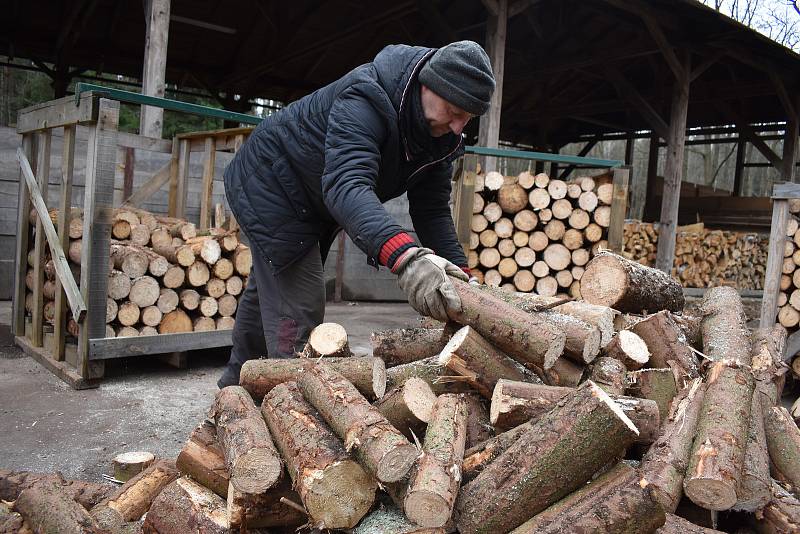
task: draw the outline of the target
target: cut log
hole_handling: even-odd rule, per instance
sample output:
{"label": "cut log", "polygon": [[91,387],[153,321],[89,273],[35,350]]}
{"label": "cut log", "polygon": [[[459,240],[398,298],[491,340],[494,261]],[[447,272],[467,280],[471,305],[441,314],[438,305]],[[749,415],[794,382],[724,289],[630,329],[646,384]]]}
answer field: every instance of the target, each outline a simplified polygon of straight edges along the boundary
{"label": "cut log", "polygon": [[385,362],[387,367],[391,367],[402,364],[427,358],[438,354],[448,341],[443,338],[443,329],[415,328],[404,328],[379,331],[371,333],[371,340],[373,356],[380,358]]}
{"label": "cut log", "polygon": [[264,399],[261,411],[282,455],[286,459],[288,470],[313,526],[322,529],[353,528],[372,506],[377,488],[374,479],[365,472],[358,463],[350,459],[341,442],[327,426],[318,412],[304,398],[295,382],[287,382],[275,387]]}
{"label": "cut log", "polygon": [[550,272],[550,268],[544,261],[540,260],[535,262],[534,263],[531,268],[531,271],[534,276],[538,278],[543,278],[548,276]]}
{"label": "cut log", "polygon": [[118,303],[110,297],[106,299],[107,308],[106,306],[106,324],[110,323],[116,319],[118,311]]}
{"label": "cut log", "polygon": [[22,491],[15,503],[15,509],[24,518],[25,522],[34,527],[36,532],[48,533],[79,534],[99,534],[104,532],[87,510],[71,498],[67,490],[54,479],[41,479],[30,487]]}
{"label": "cut log", "polygon": [[277,484],[282,474],[282,462],[263,420],[247,391],[239,386],[228,386],[217,393],[212,411],[216,426],[218,439],[225,456],[230,476],[231,485],[240,492],[252,495],[262,493]]}
{"label": "cut log", "polygon": [[561,240],[565,233],[566,228],[563,222],[557,219],[553,219],[546,224],[544,228],[544,232],[548,239],[552,242]]}
{"label": "cut log", "polygon": [[531,271],[525,270],[519,270],[514,276],[513,283],[515,287],[516,291],[527,293],[532,291],[535,286],[536,280],[534,276]]}
{"label": "cut log", "polygon": [[[226,292],[231,295],[236,296],[242,293],[244,286],[242,279],[239,276],[233,275],[226,280]],[[219,261],[217,265],[220,263]]]}
{"label": "cut log", "polygon": [[498,348],[521,363],[538,365],[546,369],[550,369],[563,351],[565,342],[565,334],[546,321],[519,309],[462,281],[452,280],[462,304],[462,311],[451,314],[450,318],[460,324],[471,326]]}
{"label": "cut log", "polygon": [[196,261],[186,268],[186,277],[190,285],[194,287],[204,287],[210,278],[210,273],[207,264],[200,261]]}
{"label": "cut log", "polygon": [[617,359],[603,356],[594,360],[590,374],[590,379],[606,392],[613,395],[621,395],[625,392],[626,380],[626,368],[623,362]]}
{"label": "cut log", "polygon": [[107,295],[114,300],[119,300],[127,298],[131,289],[131,280],[126,274],[115,270],[109,274]]}
{"label": "cut log", "polygon": [[585,239],[591,243],[595,243],[596,244],[601,242],[603,238],[603,228],[596,223],[592,222],[584,229],[584,235]]}
{"label": "cut log", "polygon": [[166,486],[179,477],[179,473],[172,462],[160,460],[129,480],[115,491],[109,498],[100,503],[91,510],[91,514],[101,527],[111,530],[119,528],[126,523],[139,520],[150,508],[153,501],[156,497]]}
{"label": "cut log", "polygon": [[538,225],[538,217],[534,211],[525,209],[516,213],[513,219],[514,226],[519,230],[525,232],[530,232]]}
{"label": "cut log", "polygon": [[484,247],[491,248],[497,246],[498,238],[496,232],[492,229],[487,229],[479,233],[478,240],[480,245]]}
{"label": "cut log", "polygon": [[670,407],[673,400],[678,393],[679,387],[676,383],[675,377],[672,369],[642,369],[642,370],[631,372],[627,374],[627,393],[638,398],[644,398],[653,400],[657,403],[662,420],[666,418],[670,412]]}
{"label": "cut log", "polygon": [[75,501],[88,510],[111,495],[116,490],[116,486],[76,480],[66,480],[58,473],[53,474],[47,473],[35,473],[27,471],[16,471],[0,470],[0,500],[9,502],[17,500],[21,492],[44,480],[54,481],[63,487],[71,499]]}
{"label": "cut log", "polygon": [[376,402],[375,406],[387,420],[410,440],[414,440],[414,436],[420,438],[424,436],[425,427],[430,420],[432,410],[437,397],[429,385],[421,378],[411,377],[400,386],[388,392]]}
{"label": "cut log", "polygon": [[[557,403],[556,407],[523,434],[514,444],[491,463],[473,480],[462,487],[456,506],[458,513],[456,524],[462,534],[508,532],[581,486],[601,467],[627,447],[638,434],[635,426],[607,394],[589,380],[572,393]],[[572,454],[572,449],[580,443],[581,455]],[[552,480],[559,480],[560,484],[553,484]]]}
{"label": "cut log", "polygon": [[529,247],[536,252],[540,252],[546,249],[549,243],[549,239],[547,235],[542,231],[535,231],[530,234],[529,241]]}
{"label": "cut log", "polygon": [[163,316],[163,314],[157,306],[148,306],[141,310],[141,321],[147,326],[155,327],[159,325]]}
{"label": "cut log", "polygon": [[179,302],[178,294],[174,290],[167,288],[161,288],[156,305],[162,314],[168,313],[176,309]]}
{"label": "cut log", "polygon": [[435,394],[465,392],[471,389],[464,377],[452,376],[446,368],[438,363],[438,355],[391,367],[386,370],[387,390],[397,388],[410,378],[414,377],[422,379],[431,387]]}
{"label": "cut log", "polygon": [[800,432],[790,413],[785,408],[775,406],[770,409],[765,416],[764,423],[767,444],[769,452],[769,458],[782,479],[791,484],[795,492],[800,491]]}
{"label": "cut log", "polygon": [[339,323],[322,323],[313,329],[303,350],[303,356],[308,358],[331,357],[347,357],[352,356],[349,346],[347,334],[346,330]]}
{"label": "cut log", "polygon": [[308,366],[298,379],[298,384],[306,399],[319,411],[323,418],[344,441],[347,450],[354,450],[362,466],[375,476],[379,482],[396,482],[405,477],[416,459],[416,448],[396,429],[359,393],[357,389],[340,374],[321,362],[317,365]]}
{"label": "cut log", "polygon": [[181,287],[185,281],[186,271],[182,267],[174,265],[170,265],[164,274],[162,281],[165,287],[171,289],[176,289]]}
{"label": "cut log", "polygon": [[199,257],[210,266],[215,265],[221,256],[221,248],[219,242],[215,238],[208,236],[190,240],[188,244],[192,249],[194,255]]}
{"label": "cut log", "polygon": [[551,201],[550,195],[546,189],[539,188],[535,188],[530,191],[528,197],[529,202],[531,206],[534,210],[540,210],[546,208],[550,205]]}
{"label": "cut log", "polygon": [[192,433],[177,458],[176,465],[182,475],[189,476],[223,498],[227,498],[229,476],[223,452],[217,440],[215,426],[209,421],[203,421]]}
{"label": "cut log", "polygon": [[198,308],[200,300],[200,296],[198,292],[192,289],[185,289],[180,291],[179,297],[181,306],[185,309],[190,311],[195,310]]}
{"label": "cut log", "polygon": [[214,265],[213,269],[213,273],[215,277],[221,280],[227,280],[233,275],[234,271],[233,263],[228,259],[223,257],[218,260]]}
{"label": "cut log", "polygon": [[[296,381],[306,366],[314,364],[312,360],[297,358],[289,359],[253,359],[244,363],[240,372],[240,383],[250,394],[256,402],[260,402],[269,391],[282,382]],[[387,376],[385,365],[381,359],[372,357],[345,357],[343,358],[328,358],[324,361],[342,375],[350,382],[367,398],[376,399],[383,397],[386,390]]]}
{"label": "cut log", "polygon": [[[584,237],[582,232],[573,228],[569,228],[571,229],[566,230],[562,239],[563,244],[568,250],[573,251],[580,249],[584,244]],[[571,258],[571,251],[570,253],[570,260]]]}
{"label": "cut log", "polygon": [[117,319],[122,326],[131,326],[137,323],[140,317],[140,310],[139,306],[132,302],[126,301],[118,306]]}
{"label": "cut log", "polygon": [[558,284],[555,278],[551,276],[547,276],[536,281],[536,293],[541,296],[555,296],[558,291]]}
{"label": "cut log", "polygon": [[501,257],[499,251],[495,248],[485,248],[479,252],[479,261],[480,265],[488,269],[495,268],[500,261]]}
{"label": "cut log", "polygon": [[126,482],[146,469],[155,461],[155,456],[151,453],[143,451],[138,451],[134,452],[124,453],[113,458],[112,462],[114,477],[118,481]]}
{"label": "cut log", "polygon": [[640,369],[650,361],[650,354],[646,343],[636,334],[628,330],[621,330],[604,349],[605,355],[618,360],[622,362],[628,370],[636,370]]}
{"label": "cut log", "polygon": [[218,299],[225,294],[226,289],[225,282],[221,279],[212,277],[206,284],[205,289],[205,293],[209,296]]}
{"label": "cut log", "polygon": [[685,303],[681,285],[668,275],[656,269],[646,267],[609,252],[601,252],[590,261],[581,280],[581,295],[589,303],[607,306],[623,312],[638,313],[645,311],[656,312],[665,309],[676,312],[682,311]]}
{"label": "cut log", "polygon": [[233,329],[236,320],[232,317],[219,317],[215,319],[216,330],[228,330]]}
{"label": "cut log", "polygon": [[168,485],[156,498],[146,516],[142,529],[143,534],[181,534],[189,532],[201,532],[205,534],[225,534],[230,532],[226,501],[207,488],[186,477],[182,477]]}
{"label": "cut log", "polygon": [[484,186],[487,190],[492,191],[497,191],[503,186],[505,182],[505,177],[500,173],[495,171],[491,171],[485,174],[484,181]]}
{"label": "cut log", "polygon": [[485,400],[479,395],[475,393],[465,393],[463,396],[465,400],[467,409],[467,434],[466,447],[470,448],[490,438],[494,435],[493,429],[489,421],[489,410]]}
{"label": "cut log", "polygon": [[490,399],[496,384],[499,379],[533,382],[541,382],[535,373],[496,349],[471,327],[465,326],[456,332],[438,356],[439,365],[446,367],[454,374],[465,377],[467,383],[485,398]]}
{"label": "cut log", "polygon": [[238,300],[232,295],[226,294],[221,297],[217,300],[218,308],[218,312],[221,316],[226,317],[231,317],[235,314],[238,304]]}
{"label": "cut log", "polygon": [[528,193],[523,187],[518,184],[509,184],[501,187],[498,192],[497,198],[497,202],[504,212],[511,214],[515,214],[525,208],[528,203]]}
{"label": "cut log", "polygon": [[672,409],[662,425],[660,433],[642,460],[641,469],[644,476],[653,486],[655,498],[667,512],[674,513],[683,494],[683,483],[705,390],[702,380],[697,378],[681,391],[680,395],[672,405]]}
{"label": "cut log", "polygon": [[510,534],[560,534],[568,532],[582,532],[591,533],[608,532],[639,534],[650,534],[666,522],[665,513],[654,499],[648,481],[642,478],[635,469],[622,462],[586,485],[543,511],[513,530]]}
{"label": "cut log", "polygon": [[561,180],[551,179],[547,186],[547,190],[551,198],[556,200],[565,198],[567,191],[567,183]]}
{"label": "cut log", "polygon": [[598,186],[597,191],[597,195],[598,199],[602,204],[610,206],[612,202],[613,198],[613,183],[606,183]]}
{"label": "cut log", "polygon": [[136,247],[127,245],[117,244],[112,244],[110,250],[110,257],[113,262],[115,268],[123,272],[133,279],[143,276],[147,273],[150,260],[146,254]]}
{"label": "cut log", "polygon": [[201,332],[216,331],[216,324],[214,319],[210,317],[202,316],[193,319],[193,332]]}
{"label": "cut log", "polygon": [[158,331],[155,327],[144,325],[146,326],[141,326],[138,330],[138,335],[141,336],[145,336],[158,335]]}
{"label": "cut log", "polygon": [[774,479],[772,482],[772,499],[770,503],[757,513],[758,520],[757,525],[759,532],[767,534],[795,534],[800,531],[800,501],[793,495],[780,486]]}
{"label": "cut log", "polygon": [[[514,254],[514,260],[519,267],[530,267],[536,260],[536,256],[534,251],[530,248],[526,246],[522,246],[517,248]],[[525,244],[527,244],[527,240],[526,238]]]}
{"label": "cut log", "polygon": [[509,238],[513,235],[515,229],[513,223],[510,219],[504,217],[495,222],[494,229],[498,237],[502,239]]}
{"label": "cut log", "polygon": [[[568,221],[569,225],[572,229],[579,230],[583,230],[589,225],[590,221],[590,217],[588,213],[583,209],[576,209],[571,212]],[[581,243],[583,239],[583,234],[581,232]]]}
{"label": "cut log", "polygon": [[487,229],[489,223],[486,218],[482,213],[476,213],[478,214],[473,214],[470,227],[473,232],[480,233]]}
{"label": "cut log", "polygon": [[129,296],[129,300],[137,305],[141,308],[145,308],[154,305],[157,301],[160,295],[160,287],[157,280],[149,276],[142,276],[133,280]]}
{"label": "cut log", "polygon": [[130,326],[123,326],[121,327],[116,327],[115,333],[115,337],[139,337],[139,331],[137,328]]}
{"label": "cut log", "polygon": [[245,277],[249,276],[252,265],[252,257],[250,249],[244,245],[240,244],[234,253],[232,259],[235,271],[240,275]]}
{"label": "cut log", "polygon": [[568,387],[575,387],[581,382],[584,372],[584,367],[574,363],[567,359],[561,358],[556,361],[553,367],[547,370],[539,368],[534,368],[534,370],[548,385]]}
{"label": "cut log", "polygon": [[610,225],[610,220],[611,208],[608,206],[598,206],[593,213],[593,218],[596,224],[603,228],[608,228]]}
{"label": "cut log", "polygon": [[485,206],[485,201],[481,195],[476,192],[473,196],[473,208],[472,213],[477,214],[482,213]]}
{"label": "cut log", "polygon": [[646,344],[650,352],[650,366],[654,368],[668,368],[672,365],[677,365],[689,377],[693,378],[699,375],[697,358],[690,349],[683,333],[670,312],[664,311],[649,316],[638,322],[630,330],[640,337]]}
{"label": "cut log", "polygon": [[459,395],[445,394],[437,397],[425,435],[422,453],[407,491],[404,503],[404,510],[408,518],[420,526],[435,528],[444,526],[450,519],[460,485],[462,464],[466,438],[466,403]]}
{"label": "cut log", "polygon": [[544,173],[539,173],[534,176],[534,182],[537,187],[542,188],[546,188],[550,180],[549,176]]}
{"label": "cut log", "polygon": [[543,258],[550,268],[556,271],[565,269],[569,264],[571,260],[571,254],[568,248],[559,243],[553,243],[546,248],[543,254]]}
{"label": "cut log", "polygon": [[212,297],[204,296],[200,297],[199,310],[202,315],[206,317],[212,317],[217,314],[218,310],[218,304],[216,299]]}
{"label": "cut log", "polygon": [[770,502],[771,496],[770,460],[768,452],[764,424],[764,415],[761,404],[761,395],[754,394],[752,400],[741,483],[740,487],[737,491],[737,502],[733,509],[750,512],[754,512],[762,508]]}
{"label": "cut log", "polygon": [[[557,402],[573,391],[571,387],[560,387],[504,380],[500,380],[494,390],[490,411],[490,421],[496,430],[503,432],[532,420],[536,421],[553,408]],[[654,441],[660,430],[660,418],[657,405],[651,400],[611,394],[612,399],[616,402],[639,430],[639,436],[635,439],[636,443],[648,445]]]}
{"label": "cut log", "polygon": [[567,188],[567,198],[574,199],[578,198],[582,192],[581,186],[576,183],[568,183]]}
{"label": "cut log", "polygon": [[597,196],[594,192],[590,191],[584,191],[578,199],[578,204],[580,208],[586,212],[593,212],[596,208],[598,204],[598,200]]}
{"label": "cut log", "polygon": [[727,510],[734,506],[737,500],[736,492],[741,480],[754,386],[753,373],[735,363],[722,360],[714,363],[706,376],[707,385],[689,465],[684,482],[684,492],[694,503],[709,510]]}
{"label": "cut log", "polygon": [[564,220],[568,219],[572,212],[572,204],[567,198],[556,200],[551,206],[551,210],[555,219]]}

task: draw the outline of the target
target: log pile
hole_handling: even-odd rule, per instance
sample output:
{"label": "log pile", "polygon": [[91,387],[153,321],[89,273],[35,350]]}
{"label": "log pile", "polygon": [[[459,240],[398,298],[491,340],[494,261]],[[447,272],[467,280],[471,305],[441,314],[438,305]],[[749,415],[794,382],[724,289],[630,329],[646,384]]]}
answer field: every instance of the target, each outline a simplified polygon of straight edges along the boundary
{"label": "log pile", "polygon": [[[800,203],[793,201],[788,204],[790,213],[785,235],[783,261],[781,270],[780,289],[778,300],[778,321],[793,333],[800,325],[800,221]],[[800,371],[800,361],[795,371],[796,376]]]}
{"label": "log pile", "polygon": [[496,172],[477,176],[475,189],[468,258],[468,265],[475,276],[486,285],[546,296],[568,294],[576,298],[580,296],[580,280],[586,265],[595,252],[607,246],[607,237],[610,219],[613,185],[609,183],[598,184],[592,177],[579,177],[570,182],[554,179],[543,173],[534,175],[526,171],[517,176],[505,177]]}
{"label": "log pile", "polygon": [[[718,285],[728,285],[741,289],[759,290],[763,288],[768,252],[768,235],[753,233],[707,229],[702,223],[678,227],[676,237],[675,258],[671,274],[685,287],[702,288]],[[658,224],[635,221],[626,221],[623,232],[623,255],[627,258],[647,266],[654,266],[658,244]],[[795,251],[792,246],[789,256]]]}
{"label": "log pile", "polygon": [[797,533],[800,526],[800,429],[779,402],[786,367],[781,358],[786,331],[780,326],[753,334],[746,327],[741,299],[733,288],[712,287],[703,298],[700,317],[685,315],[674,290],[678,282],[638,264],[626,277],[603,276],[619,289],[601,291],[591,274],[627,265],[623,258],[603,254],[587,265],[585,300],[571,302],[456,282],[464,309],[439,327],[375,332],[372,356],[343,355],[347,332],[339,325],[323,323],[297,358],[289,360],[250,360],[243,365],[240,384],[219,391],[208,416],[192,433],[176,461],[178,473],[164,470],[155,483],[134,492],[130,486],[165,464],[157,461],[111,496],[97,496],[87,505],[77,504],[79,483],[45,477],[48,483],[1,493],[11,504],[0,518],[23,527],[56,517],[85,533],[124,528],[151,533],[294,532],[299,526],[349,534],[412,533],[444,534],[597,532],[647,534],[738,532],[747,525],[761,532]]}
{"label": "log pile", "polygon": [[[194,224],[185,220],[156,215],[140,209],[116,209],[112,221],[106,318],[106,337],[120,337],[232,329],[239,298],[243,291],[252,265],[250,249],[239,242],[237,233],[214,228],[199,232]],[[80,209],[72,209],[70,225],[70,244],[67,257],[76,282],[80,283],[82,256],[82,222]],[[45,322],[53,324],[55,310],[56,275],[48,247],[44,266],[43,307]],[[29,269],[25,280],[27,289],[25,305],[28,315],[34,311],[34,253],[31,248],[27,258]],[[78,326],[69,318],[66,331],[77,337]],[[57,220],[57,211],[52,210],[50,219]],[[35,221],[36,215],[32,211],[31,218]]]}

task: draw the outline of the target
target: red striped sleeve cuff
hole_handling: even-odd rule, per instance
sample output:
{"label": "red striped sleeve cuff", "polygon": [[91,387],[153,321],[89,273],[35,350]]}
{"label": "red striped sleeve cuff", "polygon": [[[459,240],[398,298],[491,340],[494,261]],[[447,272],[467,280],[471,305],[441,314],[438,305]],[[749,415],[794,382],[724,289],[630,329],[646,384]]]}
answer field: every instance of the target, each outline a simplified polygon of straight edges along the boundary
{"label": "red striped sleeve cuff", "polygon": [[414,240],[405,231],[397,234],[385,242],[381,248],[378,259],[379,263],[390,268],[391,269],[399,256],[407,249],[415,245]]}

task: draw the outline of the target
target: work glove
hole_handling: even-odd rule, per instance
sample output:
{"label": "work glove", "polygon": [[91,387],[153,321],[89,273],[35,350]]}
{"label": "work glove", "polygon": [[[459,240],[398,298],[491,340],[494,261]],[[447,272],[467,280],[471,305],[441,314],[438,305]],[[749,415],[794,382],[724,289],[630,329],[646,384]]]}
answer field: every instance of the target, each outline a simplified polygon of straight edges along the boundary
{"label": "work glove", "polygon": [[398,282],[400,287],[404,292],[411,306],[420,314],[445,322],[449,320],[448,311],[455,313],[461,313],[461,301],[450,278],[453,277],[466,282],[469,278],[464,271],[444,258],[436,255],[430,249],[418,247],[412,247],[402,254],[393,267],[392,271],[398,274]]}

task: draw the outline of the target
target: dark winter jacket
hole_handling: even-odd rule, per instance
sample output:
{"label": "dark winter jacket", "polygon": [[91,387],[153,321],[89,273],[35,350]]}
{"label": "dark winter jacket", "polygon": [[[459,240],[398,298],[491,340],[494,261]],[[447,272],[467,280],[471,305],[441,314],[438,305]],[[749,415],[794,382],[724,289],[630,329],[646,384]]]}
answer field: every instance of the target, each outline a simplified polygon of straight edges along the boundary
{"label": "dark winter jacket", "polygon": [[408,191],[410,214],[420,242],[457,265],[466,266],[466,259],[457,240],[449,208],[452,160],[464,153],[460,137],[453,134],[409,142],[409,136],[427,127],[410,119],[424,119],[420,110],[408,106],[419,105],[419,83],[416,78],[420,68],[436,49],[393,44],[382,50],[372,62],[358,67],[340,79],[295,102],[264,120],[248,138],[224,173],[226,195],[231,208],[255,252],[261,254],[278,273],[319,244],[324,258],[340,225],[367,256],[369,265],[377,266],[380,249],[388,240],[404,231],[381,204]]}

